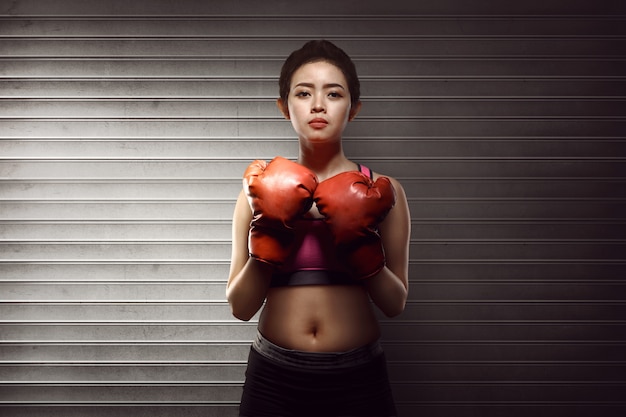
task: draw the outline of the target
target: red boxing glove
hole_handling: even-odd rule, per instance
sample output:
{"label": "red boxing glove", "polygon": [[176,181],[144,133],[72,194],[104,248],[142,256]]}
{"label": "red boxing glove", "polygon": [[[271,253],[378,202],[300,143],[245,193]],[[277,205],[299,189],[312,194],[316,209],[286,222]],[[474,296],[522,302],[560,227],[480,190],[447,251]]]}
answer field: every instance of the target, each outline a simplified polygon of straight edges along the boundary
{"label": "red boxing glove", "polygon": [[378,232],[378,226],[395,204],[395,191],[390,180],[385,177],[380,177],[374,182],[367,176],[358,171],[350,171],[339,174],[320,183],[315,191],[314,198],[319,212],[325,217],[325,221],[332,231],[340,257],[351,269],[356,278],[361,279],[370,277],[378,273],[385,266],[385,258],[381,238]]}
{"label": "red boxing glove", "polygon": [[318,182],[316,175],[312,171],[301,165],[281,157],[277,157],[268,163],[261,160],[256,160],[249,165],[244,174],[243,183],[244,189],[253,212],[253,218],[250,225],[249,242],[249,251],[251,256],[268,263],[278,265],[282,264],[292,250],[294,236],[293,229],[293,221],[308,211],[312,205],[314,192]]}

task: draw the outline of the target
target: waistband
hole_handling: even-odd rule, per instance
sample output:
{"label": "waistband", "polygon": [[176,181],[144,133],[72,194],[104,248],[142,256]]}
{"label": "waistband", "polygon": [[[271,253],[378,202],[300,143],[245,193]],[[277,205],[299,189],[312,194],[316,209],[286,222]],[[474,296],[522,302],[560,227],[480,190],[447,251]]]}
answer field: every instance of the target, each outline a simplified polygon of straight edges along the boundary
{"label": "waistband", "polygon": [[323,370],[324,369],[341,369],[355,367],[369,363],[374,359],[383,354],[383,350],[379,340],[358,348],[343,352],[310,352],[288,349],[278,346],[267,339],[258,331],[256,337],[252,344],[252,348],[260,354],[271,360],[279,363],[283,365],[307,369]]}

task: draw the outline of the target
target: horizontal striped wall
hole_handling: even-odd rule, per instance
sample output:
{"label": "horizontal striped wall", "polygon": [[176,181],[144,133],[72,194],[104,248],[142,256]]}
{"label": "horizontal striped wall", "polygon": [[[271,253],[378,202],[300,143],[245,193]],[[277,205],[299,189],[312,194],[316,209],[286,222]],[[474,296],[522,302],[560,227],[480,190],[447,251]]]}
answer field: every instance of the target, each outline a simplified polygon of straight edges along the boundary
{"label": "horizontal striped wall", "polygon": [[313,37],[333,40],[354,58],[362,81],[364,108],[346,132],[345,147],[349,157],[402,181],[412,213],[410,296],[404,315],[391,320],[381,317],[393,388],[401,416],[618,416],[626,412],[626,176],[626,7],[620,2],[530,1],[523,4],[429,0],[420,2],[324,1],[311,4],[274,0],[262,2],[72,1],[0,1],[0,413],[7,417],[236,416],[248,349],[256,324],[235,321],[224,298],[230,251],[230,221],[243,170],[251,159],[296,155],[297,147],[290,124],[275,110],[278,71],[288,53]]}

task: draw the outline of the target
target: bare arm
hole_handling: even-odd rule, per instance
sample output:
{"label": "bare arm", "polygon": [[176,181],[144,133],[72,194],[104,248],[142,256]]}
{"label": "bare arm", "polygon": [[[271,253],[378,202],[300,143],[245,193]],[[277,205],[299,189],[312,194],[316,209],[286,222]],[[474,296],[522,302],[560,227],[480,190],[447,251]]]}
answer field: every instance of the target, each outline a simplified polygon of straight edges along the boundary
{"label": "bare arm", "polygon": [[390,178],[396,191],[396,204],[379,227],[385,253],[386,265],[380,273],[367,280],[367,288],[373,301],[387,317],[392,317],[398,315],[404,310],[408,294],[408,269],[411,222],[409,208],[404,190],[397,180]]}
{"label": "bare arm", "polygon": [[273,270],[273,266],[250,257],[248,247],[248,235],[252,213],[245,195],[242,191],[237,200],[233,216],[232,235],[232,249],[230,271],[226,291],[226,296],[234,316],[241,320],[247,321],[251,319],[263,305]]}

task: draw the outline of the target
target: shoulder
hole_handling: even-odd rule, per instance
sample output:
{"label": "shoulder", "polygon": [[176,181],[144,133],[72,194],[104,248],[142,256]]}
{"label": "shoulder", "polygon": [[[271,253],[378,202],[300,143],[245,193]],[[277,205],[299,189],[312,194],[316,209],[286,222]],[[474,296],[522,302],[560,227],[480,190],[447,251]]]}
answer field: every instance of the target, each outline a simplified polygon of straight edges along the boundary
{"label": "shoulder", "polygon": [[396,190],[397,192],[401,192],[404,196],[404,191],[402,185],[398,180],[393,177],[376,172],[373,172],[373,179],[375,182],[378,178],[385,177],[383,178],[388,178]]}
{"label": "shoulder", "polygon": [[370,177],[374,182],[379,178],[384,177],[389,179],[394,188],[396,192],[397,196],[403,199],[406,199],[405,193],[402,184],[395,178],[385,174],[373,171],[366,165],[355,162],[352,162],[357,165],[357,170],[365,175]]}

